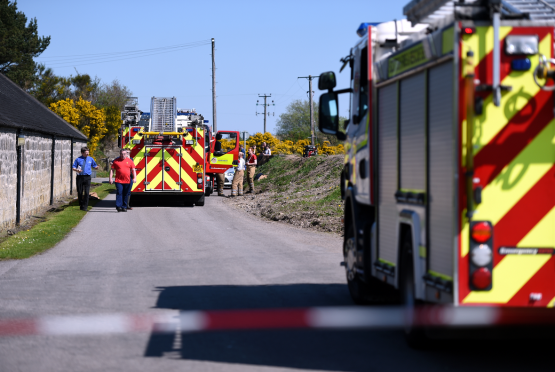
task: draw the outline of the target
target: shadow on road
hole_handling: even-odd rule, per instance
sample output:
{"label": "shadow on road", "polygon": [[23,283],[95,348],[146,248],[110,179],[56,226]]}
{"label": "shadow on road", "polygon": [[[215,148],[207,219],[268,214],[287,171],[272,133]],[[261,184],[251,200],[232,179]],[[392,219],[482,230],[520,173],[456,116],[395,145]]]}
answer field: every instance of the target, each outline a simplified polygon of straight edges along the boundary
{"label": "shadow on road", "polygon": [[[254,331],[219,331],[172,334],[152,334],[144,353],[146,357],[178,356],[182,359],[226,363],[295,368],[311,370],[374,371],[466,371],[473,370],[502,371],[553,370],[549,358],[552,343],[535,340],[447,340],[437,341],[427,350],[412,350],[406,344],[401,330],[259,330]],[[293,284],[287,285],[244,286],[181,286],[156,288],[160,292],[155,308],[187,310],[211,310],[346,306],[352,306],[345,284]]]}
{"label": "shadow on road", "polygon": [[130,204],[133,208],[136,207],[178,207],[180,208],[187,207],[191,208],[194,207],[194,201],[189,197],[181,195],[155,195],[151,194],[146,196],[132,195],[131,197]]}

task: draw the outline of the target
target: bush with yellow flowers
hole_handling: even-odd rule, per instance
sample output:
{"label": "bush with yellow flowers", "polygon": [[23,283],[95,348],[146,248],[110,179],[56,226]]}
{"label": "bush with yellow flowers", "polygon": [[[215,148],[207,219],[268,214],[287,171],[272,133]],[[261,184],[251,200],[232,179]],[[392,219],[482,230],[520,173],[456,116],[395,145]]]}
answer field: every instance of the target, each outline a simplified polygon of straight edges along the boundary
{"label": "bush with yellow flowers", "polygon": [[100,141],[107,133],[106,122],[106,116],[105,111],[94,106],[89,101],[83,100],[81,96],[77,102],[71,99],[61,100],[50,104],[50,109],[79,130],[89,138],[88,145],[91,154],[94,152]]}
{"label": "bush with yellow flowers", "polygon": [[[288,140],[281,141],[275,137],[270,133],[264,133],[266,134],[258,133],[248,138],[246,147],[257,146],[257,152],[261,149],[262,143],[265,141],[272,151],[272,154],[290,155],[292,154],[303,155],[305,146],[310,145],[310,141],[306,139],[299,140],[295,142]],[[344,148],[342,144],[338,144],[337,146],[331,146],[328,140],[322,144],[318,144],[318,153],[321,154],[331,155],[342,154],[344,153]],[[231,148],[235,145],[232,141]]]}

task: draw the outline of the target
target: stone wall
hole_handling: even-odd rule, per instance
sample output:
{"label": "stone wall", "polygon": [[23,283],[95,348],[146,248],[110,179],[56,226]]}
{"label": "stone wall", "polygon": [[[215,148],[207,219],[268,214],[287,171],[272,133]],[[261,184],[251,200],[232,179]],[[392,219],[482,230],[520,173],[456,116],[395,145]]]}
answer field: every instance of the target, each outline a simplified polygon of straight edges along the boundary
{"label": "stone wall", "polygon": [[0,128],[0,229],[5,230],[15,225],[16,213],[16,188],[17,176],[16,171],[17,157],[15,149],[16,139],[16,130],[4,129]]}
{"label": "stone wall", "polygon": [[[22,222],[34,215],[43,211],[50,205],[51,194],[52,148],[52,137],[32,132],[23,132],[25,139],[25,145],[22,149],[21,164],[21,201],[20,218]],[[13,227],[16,221],[16,202],[17,168],[16,131],[0,127],[0,229],[4,230]],[[80,156],[80,149],[85,143],[78,142],[73,145],[73,155],[71,151],[71,140],[66,138],[56,138],[55,143],[54,161],[53,165],[54,171],[54,202],[58,199],[72,194],[76,196],[76,175],[71,170],[71,166],[75,158]]]}

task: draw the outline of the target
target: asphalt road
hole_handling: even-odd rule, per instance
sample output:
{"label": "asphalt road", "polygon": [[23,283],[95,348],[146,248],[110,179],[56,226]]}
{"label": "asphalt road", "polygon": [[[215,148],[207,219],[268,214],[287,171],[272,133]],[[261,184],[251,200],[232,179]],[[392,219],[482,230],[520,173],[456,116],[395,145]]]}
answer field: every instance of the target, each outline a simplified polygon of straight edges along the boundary
{"label": "asphalt road", "polygon": [[[116,213],[112,194],[92,210],[66,239],[50,251],[27,260],[0,262],[0,318],[107,313],[131,313],[158,312],[162,309],[201,310],[284,308],[315,306],[353,306],[345,284],[343,268],[339,267],[341,238],[329,234],[315,233],[272,222],[265,222],[225,206],[216,195],[207,198],[205,207],[174,206],[160,202],[144,205],[126,213]],[[415,351],[407,347],[399,330],[369,331],[260,330],[256,331],[218,331],[202,333],[153,334],[148,332],[112,335],[76,336],[21,336],[0,338],[0,371],[274,371],[309,370],[338,371],[493,371],[554,370],[549,362],[551,346],[543,341],[448,341],[439,343],[429,350]]]}

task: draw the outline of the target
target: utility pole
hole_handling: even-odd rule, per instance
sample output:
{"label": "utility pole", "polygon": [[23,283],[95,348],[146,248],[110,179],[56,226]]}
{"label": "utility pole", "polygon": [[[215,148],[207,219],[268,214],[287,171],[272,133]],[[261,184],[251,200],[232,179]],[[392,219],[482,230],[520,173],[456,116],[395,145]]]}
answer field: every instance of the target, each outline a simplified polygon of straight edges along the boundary
{"label": "utility pole", "polygon": [[244,131],[242,132],[241,133],[243,137],[244,146],[243,148],[245,152],[246,155],[246,147],[247,149],[246,142],[248,132],[246,131]]}
{"label": "utility pole", "polygon": [[212,89],[213,111],[213,127],[212,129],[213,133],[217,133],[217,126],[216,105],[216,83],[215,72],[216,68],[215,65],[215,39],[213,38],[211,39],[212,45],[212,55],[211,53],[212,59]]}
{"label": "utility pole", "polygon": [[[272,105],[275,106],[273,99],[271,104],[267,104],[267,98],[271,98],[271,94],[269,95],[265,95],[267,94],[261,95],[259,93],[259,98],[264,98],[264,104],[262,104],[264,107],[264,113],[260,113],[256,112],[256,115],[261,114],[265,115],[264,116],[264,133],[266,133],[266,117],[269,116],[271,115],[269,114],[271,113],[267,112],[267,107]],[[259,105],[259,101],[257,99],[257,106]],[[275,112],[273,112],[272,115],[275,116]]]}
{"label": "utility pole", "polygon": [[311,145],[314,146],[314,130],[313,109],[313,96],[312,85],[312,81],[314,78],[318,78],[318,76],[316,77],[310,75],[307,77],[298,77],[300,78],[304,78],[308,79],[309,83],[309,90],[308,94],[309,94],[310,115],[310,119],[311,139]]}

